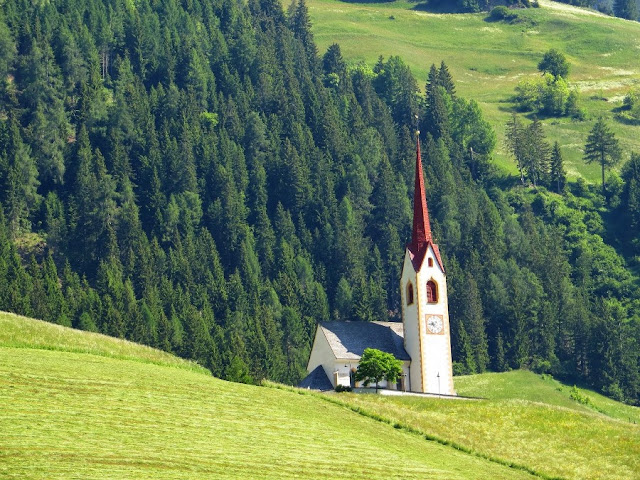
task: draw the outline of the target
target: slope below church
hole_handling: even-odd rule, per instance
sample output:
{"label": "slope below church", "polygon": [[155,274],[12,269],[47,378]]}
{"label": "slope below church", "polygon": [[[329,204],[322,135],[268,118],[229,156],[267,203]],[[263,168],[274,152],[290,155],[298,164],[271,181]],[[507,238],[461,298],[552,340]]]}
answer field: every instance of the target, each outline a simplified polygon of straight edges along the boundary
{"label": "slope below church", "polygon": [[375,348],[392,354],[403,362],[403,374],[396,384],[388,385],[382,381],[383,387],[405,391],[449,395],[455,395],[452,370],[446,275],[438,247],[432,237],[426,200],[419,140],[416,149],[413,224],[411,242],[406,246],[400,284],[402,311],[402,322],[325,322],[318,325],[307,368],[309,375],[301,382],[300,387],[329,391],[337,385],[356,387],[354,375],[365,348]]}

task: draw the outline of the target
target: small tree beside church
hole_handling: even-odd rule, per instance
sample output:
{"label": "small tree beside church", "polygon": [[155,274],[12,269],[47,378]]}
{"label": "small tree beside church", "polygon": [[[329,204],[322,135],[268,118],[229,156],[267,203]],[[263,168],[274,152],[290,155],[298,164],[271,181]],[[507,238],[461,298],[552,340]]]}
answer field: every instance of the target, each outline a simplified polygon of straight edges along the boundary
{"label": "small tree beside church", "polygon": [[355,381],[364,381],[365,386],[369,385],[371,382],[375,382],[377,393],[379,382],[383,379],[390,383],[395,382],[402,373],[402,361],[395,358],[394,355],[376,349],[368,348],[364,350],[355,375]]}

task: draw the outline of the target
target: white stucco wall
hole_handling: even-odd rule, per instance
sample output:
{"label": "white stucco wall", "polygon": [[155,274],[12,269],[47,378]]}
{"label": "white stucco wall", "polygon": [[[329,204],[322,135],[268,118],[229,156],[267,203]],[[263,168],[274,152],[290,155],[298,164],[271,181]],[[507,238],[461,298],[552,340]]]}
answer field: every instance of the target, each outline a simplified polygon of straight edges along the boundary
{"label": "white stucco wall", "polygon": [[[412,359],[411,376],[412,390],[428,393],[455,395],[453,381],[446,277],[438,263],[431,245],[425,255],[422,266],[416,274],[414,270],[407,250],[403,267],[402,283],[403,319],[405,323],[405,348]],[[443,320],[443,331],[438,334],[429,333],[426,327],[426,319],[432,315],[439,315]],[[428,303],[426,285],[429,280],[436,282],[438,295],[437,303]],[[415,301],[413,306],[406,306],[405,290],[406,284],[410,279],[414,283]],[[429,267],[429,258],[432,258],[433,266]]]}
{"label": "white stucco wall", "polygon": [[[412,360],[409,378],[411,391],[423,391],[422,386],[422,365],[420,339],[418,322],[417,283],[416,275],[408,251],[406,251],[404,259],[400,288],[401,292],[402,312],[402,318],[404,326],[404,345],[407,352]],[[412,282],[414,289],[414,303],[407,306],[406,289],[408,281]]]}
{"label": "white stucco wall", "polygon": [[313,344],[307,368],[308,373],[312,372],[316,368],[321,365],[335,389],[335,386],[333,372],[336,359],[323,332],[321,327],[316,327],[316,333]]}

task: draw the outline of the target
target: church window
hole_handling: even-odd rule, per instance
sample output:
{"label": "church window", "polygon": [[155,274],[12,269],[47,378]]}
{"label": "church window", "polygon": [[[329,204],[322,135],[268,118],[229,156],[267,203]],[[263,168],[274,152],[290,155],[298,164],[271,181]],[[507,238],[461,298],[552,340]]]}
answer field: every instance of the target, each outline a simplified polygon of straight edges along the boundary
{"label": "church window", "polygon": [[407,287],[406,297],[407,299],[407,305],[410,305],[414,303],[414,291],[413,286],[411,282],[408,282]]}
{"label": "church window", "polygon": [[437,287],[436,283],[432,280],[427,281],[427,302],[430,303],[436,303],[438,299],[437,298]]}
{"label": "church window", "polygon": [[428,265],[429,267],[433,267],[433,260],[432,258],[428,258]]}

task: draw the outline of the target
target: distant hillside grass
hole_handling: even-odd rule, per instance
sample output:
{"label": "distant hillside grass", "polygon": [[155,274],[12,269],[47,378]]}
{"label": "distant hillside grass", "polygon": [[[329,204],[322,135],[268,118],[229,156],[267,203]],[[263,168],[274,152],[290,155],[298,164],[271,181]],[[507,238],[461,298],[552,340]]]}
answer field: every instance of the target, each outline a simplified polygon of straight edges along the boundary
{"label": "distant hillside grass", "polygon": [[298,478],[329,479],[526,479],[532,476],[444,446],[362,416],[312,395],[225,382],[190,368],[173,368],[185,363],[153,352],[149,349],[101,336],[79,332],[11,315],[0,316],[0,479],[57,479],[80,478],[103,479],[147,478],[162,479],[275,479]]}
{"label": "distant hillside grass", "polygon": [[[582,159],[584,142],[596,118],[601,115],[611,117],[631,85],[640,85],[640,23],[609,17],[593,12],[546,0],[540,0],[541,8],[516,11],[526,21],[513,24],[486,21],[487,14],[434,14],[415,9],[417,4],[404,1],[384,3],[349,3],[338,0],[308,0],[313,32],[321,54],[333,43],[339,43],[344,57],[351,62],[365,62],[373,67],[379,56],[399,55],[410,67],[423,89],[430,65],[444,60],[449,67],[460,95],[476,100],[498,134],[496,162],[508,171],[515,172],[515,164],[508,156],[504,143],[505,125],[512,113],[512,104],[508,102],[521,78],[540,75],[536,67],[545,51],[553,47],[566,54],[571,66],[570,81],[579,87],[587,117],[587,121],[579,122],[568,119],[544,119],[545,133],[550,141],[560,141],[567,168],[572,179],[581,176],[592,182],[599,182],[598,165],[586,165]],[[611,121],[612,126],[626,151],[640,151],[640,127]]]}
{"label": "distant hillside grass", "polygon": [[493,373],[456,378],[455,383],[459,394],[487,398],[480,401],[457,401],[419,397],[389,397],[346,394],[339,396],[346,403],[405,426],[456,444],[477,454],[527,467],[550,478],[583,479],[640,479],[640,408],[624,405],[590,391],[579,389],[577,397],[587,401],[586,405],[570,398],[573,388],[523,370],[497,374]]}
{"label": "distant hillside grass", "polygon": [[0,347],[5,347],[54,350],[79,353],[86,353],[120,359],[137,361],[177,367],[209,374],[208,370],[194,362],[182,359],[163,351],[146,346],[96,333],[86,332],[64,327],[39,320],[28,318],[5,312],[0,312]]}

